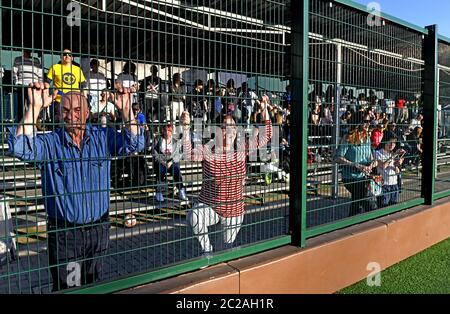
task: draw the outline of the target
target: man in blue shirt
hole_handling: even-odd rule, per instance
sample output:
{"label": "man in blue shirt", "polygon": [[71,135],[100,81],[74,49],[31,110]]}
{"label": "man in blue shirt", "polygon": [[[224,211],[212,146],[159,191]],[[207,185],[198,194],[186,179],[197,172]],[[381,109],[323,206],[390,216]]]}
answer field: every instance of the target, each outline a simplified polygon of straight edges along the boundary
{"label": "man in blue shirt", "polygon": [[47,83],[33,83],[28,89],[29,107],[17,129],[11,129],[8,141],[10,154],[22,160],[33,162],[41,169],[43,198],[48,218],[47,228],[48,232],[48,251],[54,291],[93,282],[101,279],[102,260],[107,251],[109,240],[109,221],[110,157],[114,155],[126,155],[142,149],[144,143],[143,136],[134,122],[135,118],[130,105],[130,91],[125,89],[119,91],[115,103],[128,125],[121,133],[111,128],[98,128],[86,123],[89,113],[89,105],[82,93],[73,91],[64,94],[60,108],[61,126],[53,132],[44,134],[35,134],[35,127],[40,111],[52,104],[52,97],[49,93]]}

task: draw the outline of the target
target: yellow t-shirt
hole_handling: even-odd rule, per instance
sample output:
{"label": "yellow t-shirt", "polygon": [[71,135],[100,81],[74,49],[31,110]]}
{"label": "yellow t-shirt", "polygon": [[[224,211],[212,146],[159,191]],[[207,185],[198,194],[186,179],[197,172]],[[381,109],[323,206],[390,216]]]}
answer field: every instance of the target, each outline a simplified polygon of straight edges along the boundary
{"label": "yellow t-shirt", "polygon": [[85,77],[80,67],[74,65],[70,65],[54,64],[49,70],[47,77],[53,81],[54,85],[59,91],[57,95],[55,101],[60,102],[62,94],[60,93],[66,93],[70,91],[78,91],[80,88],[80,84],[86,81]]}

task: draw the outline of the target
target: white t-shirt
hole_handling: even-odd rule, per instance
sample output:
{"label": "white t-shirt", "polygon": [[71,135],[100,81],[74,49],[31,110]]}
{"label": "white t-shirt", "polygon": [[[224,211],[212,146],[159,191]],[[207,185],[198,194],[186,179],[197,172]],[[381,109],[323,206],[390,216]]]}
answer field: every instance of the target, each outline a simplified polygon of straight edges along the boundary
{"label": "white t-shirt", "polygon": [[395,105],[395,101],[389,100],[385,100],[386,112],[388,114],[393,114],[394,112]]}
{"label": "white t-shirt", "polygon": [[392,159],[393,155],[393,153],[386,152],[383,148],[379,150],[375,151],[375,159],[382,162],[385,162],[391,158],[391,162],[390,162],[388,167],[384,169],[380,167],[377,168],[378,172],[378,174],[382,176],[383,177],[384,185],[396,185],[398,184],[398,180],[396,170],[396,168],[394,164],[394,160]]}
{"label": "white t-shirt", "polygon": [[166,155],[170,155],[173,151],[173,148],[172,141],[169,143],[163,138],[161,142],[161,152]]}
{"label": "white t-shirt", "polygon": [[238,97],[241,98],[243,105],[249,108],[251,107],[252,113],[255,109],[255,103],[257,99],[258,101],[258,96],[252,91],[248,91],[247,93],[241,92]]}
{"label": "white t-shirt", "polygon": [[[100,101],[95,102],[91,103],[91,112],[95,114],[95,113],[99,113],[101,112],[113,114],[115,113],[115,106],[113,103],[109,102],[106,103],[106,107],[104,104],[100,104]],[[100,107],[102,108],[99,108]]]}

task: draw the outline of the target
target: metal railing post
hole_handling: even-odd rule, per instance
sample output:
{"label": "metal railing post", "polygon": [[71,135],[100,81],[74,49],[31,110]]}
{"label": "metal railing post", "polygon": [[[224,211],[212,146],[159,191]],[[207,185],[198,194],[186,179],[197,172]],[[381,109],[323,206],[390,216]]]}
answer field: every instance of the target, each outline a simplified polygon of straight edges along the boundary
{"label": "metal railing post", "polygon": [[292,237],[292,243],[295,245],[305,246],[306,236],[306,226],[307,166],[308,129],[307,118],[308,113],[307,98],[308,94],[309,42],[308,34],[309,30],[309,0],[291,1],[292,25],[291,70],[291,85],[293,86],[292,113],[292,129],[297,131],[291,135],[291,159],[292,163],[291,168],[290,193],[290,230]]}
{"label": "metal railing post", "polygon": [[424,100],[423,104],[424,110],[424,118],[425,124],[423,132],[423,140],[424,150],[422,176],[422,192],[426,205],[432,205],[433,203],[435,186],[436,158],[437,124],[438,87],[438,29],[437,25],[434,25],[426,27],[429,33],[425,37],[423,49],[423,53],[425,62],[424,79]]}

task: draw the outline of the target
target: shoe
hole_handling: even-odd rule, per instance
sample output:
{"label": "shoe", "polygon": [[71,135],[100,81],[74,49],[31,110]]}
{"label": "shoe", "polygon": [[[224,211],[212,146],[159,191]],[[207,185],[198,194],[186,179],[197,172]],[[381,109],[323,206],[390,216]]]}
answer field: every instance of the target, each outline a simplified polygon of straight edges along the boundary
{"label": "shoe", "polygon": [[181,188],[183,189],[180,189],[179,194],[179,199],[183,201],[188,201],[188,197],[186,196],[186,192],[185,188]]}
{"label": "shoe", "polygon": [[159,202],[164,202],[164,198],[162,193],[161,192],[157,192],[156,195],[156,200]]}

